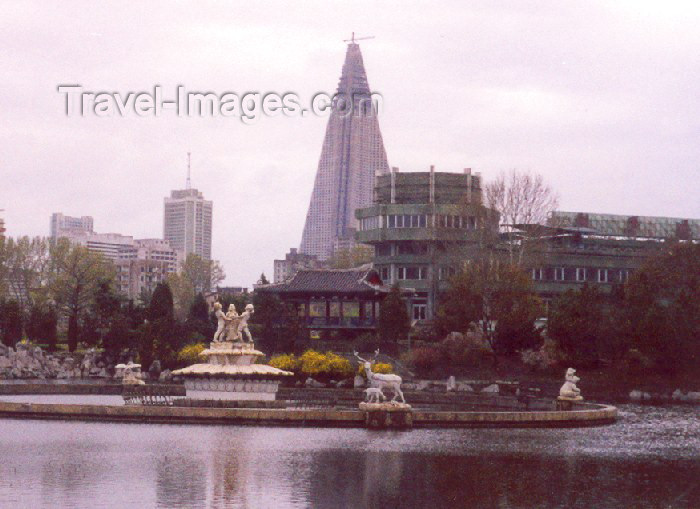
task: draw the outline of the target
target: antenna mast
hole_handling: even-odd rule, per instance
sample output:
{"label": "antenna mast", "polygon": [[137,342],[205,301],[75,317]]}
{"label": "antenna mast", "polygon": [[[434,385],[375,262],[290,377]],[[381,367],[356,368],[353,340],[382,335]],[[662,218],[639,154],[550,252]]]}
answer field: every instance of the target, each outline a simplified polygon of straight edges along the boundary
{"label": "antenna mast", "polygon": [[356,41],[372,39],[376,38],[374,37],[376,36],[358,37],[356,39],[354,31],[353,31],[350,39],[343,40],[343,42],[354,44],[356,44]]}
{"label": "antenna mast", "polygon": [[186,189],[189,190],[191,189],[191,152],[187,151],[187,172]]}

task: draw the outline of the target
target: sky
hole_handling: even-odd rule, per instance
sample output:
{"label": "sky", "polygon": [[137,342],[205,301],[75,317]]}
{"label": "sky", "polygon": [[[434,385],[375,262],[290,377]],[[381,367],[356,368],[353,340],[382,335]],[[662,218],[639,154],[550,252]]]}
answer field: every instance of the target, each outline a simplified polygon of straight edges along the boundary
{"label": "sky", "polygon": [[63,84],[80,84],[85,91],[143,92],[159,84],[167,97],[181,84],[187,91],[296,93],[305,102],[318,92],[335,92],[350,34],[376,37],[360,43],[371,88],[383,97],[380,125],[389,162],[403,171],[461,171],[465,166],[481,173],[486,181],[512,169],[540,173],[559,195],[560,210],[700,218],[700,6],[697,2],[591,1],[517,1],[393,2],[0,2],[0,205],[9,235],[48,235],[50,213],[93,216],[95,230],[149,238],[162,237],[163,198],[185,185],[188,150],[191,154],[192,184],[214,203],[213,255],[226,268],[226,285],[251,286],[263,272],[271,277],[273,261],[299,245],[327,121],[326,116],[264,117],[249,125],[231,117],[179,117],[171,110],[158,115],[66,116],[65,98],[56,88]]}

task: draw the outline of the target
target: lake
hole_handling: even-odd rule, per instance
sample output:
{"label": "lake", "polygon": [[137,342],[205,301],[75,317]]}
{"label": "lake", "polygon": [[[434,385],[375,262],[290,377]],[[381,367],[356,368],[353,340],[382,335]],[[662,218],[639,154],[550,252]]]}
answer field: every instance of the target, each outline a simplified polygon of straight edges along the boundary
{"label": "lake", "polygon": [[[407,432],[381,432],[358,429],[317,429],[266,427],[155,425],[0,419],[0,507],[104,508],[133,507],[190,508],[301,507],[480,507],[519,508],[531,507],[596,508],[604,507],[671,508],[700,508],[700,433],[699,408],[688,406],[658,407],[622,405],[617,425],[575,429],[497,429],[415,430]],[[29,396],[5,396],[0,399],[16,401],[56,401],[55,397]],[[114,397],[96,396],[109,404]]]}

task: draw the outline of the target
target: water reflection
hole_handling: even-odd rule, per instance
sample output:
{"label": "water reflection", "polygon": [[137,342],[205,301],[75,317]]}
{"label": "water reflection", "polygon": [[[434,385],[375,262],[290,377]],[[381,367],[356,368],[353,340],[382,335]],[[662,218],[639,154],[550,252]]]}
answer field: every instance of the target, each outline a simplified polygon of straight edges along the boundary
{"label": "water reflection", "polygon": [[700,426],[694,409],[680,407],[663,409],[627,407],[619,424],[602,428],[551,430],[422,430],[401,433],[355,430],[153,425],[0,420],[0,507],[161,507],[166,508],[325,507],[559,507],[574,508],[605,507],[700,507],[700,491],[696,486],[700,471]]}

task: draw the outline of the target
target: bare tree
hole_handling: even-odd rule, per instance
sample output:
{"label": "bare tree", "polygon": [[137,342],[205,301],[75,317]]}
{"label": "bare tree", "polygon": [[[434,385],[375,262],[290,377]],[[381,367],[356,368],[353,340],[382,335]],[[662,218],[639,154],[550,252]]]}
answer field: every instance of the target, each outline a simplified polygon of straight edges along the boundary
{"label": "bare tree", "polygon": [[180,318],[184,318],[192,301],[197,293],[203,293],[215,288],[225,279],[225,273],[221,264],[215,260],[206,260],[195,254],[189,254],[183,264],[179,273],[169,275],[167,281],[172,291],[175,304],[176,315]]}
{"label": "bare tree", "polygon": [[541,175],[513,170],[507,173],[503,173],[486,186],[486,206],[500,213],[500,223],[502,232],[506,234],[509,254],[511,263],[522,265],[525,258],[526,244],[522,242],[522,233],[518,225],[545,225],[552,212],[558,207],[558,197],[551,187],[546,183]]}

